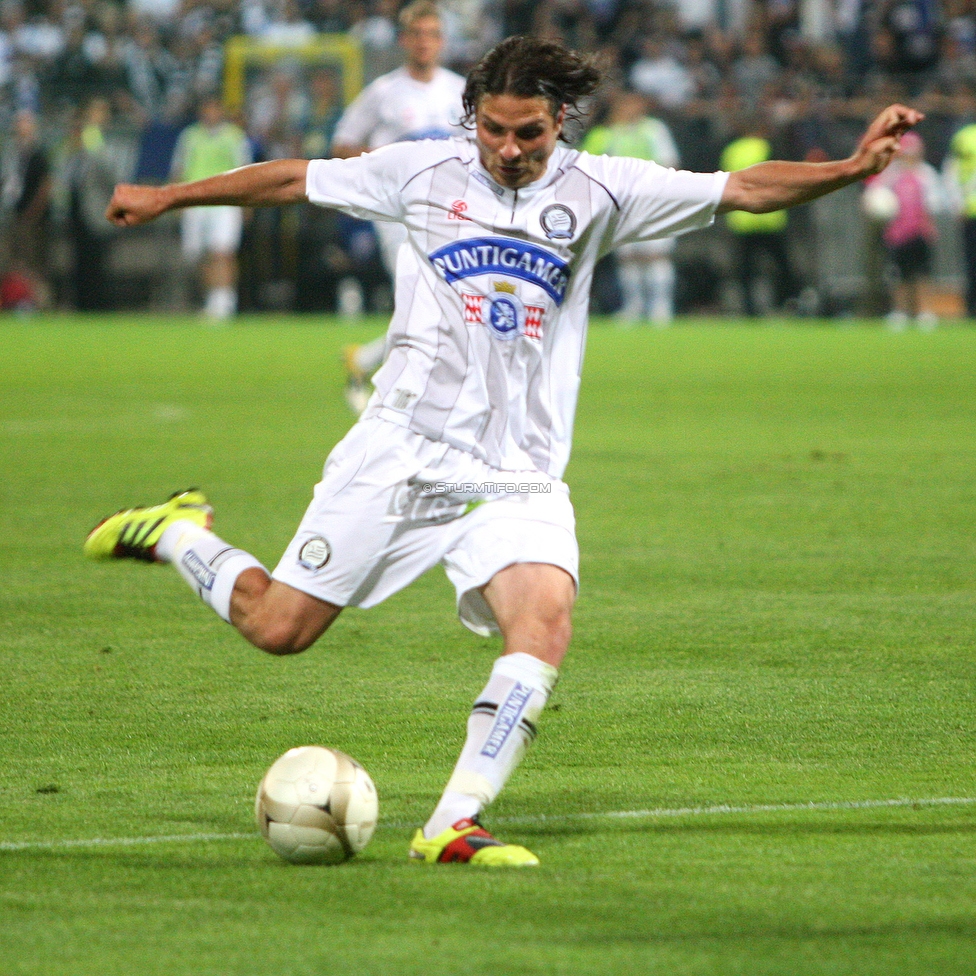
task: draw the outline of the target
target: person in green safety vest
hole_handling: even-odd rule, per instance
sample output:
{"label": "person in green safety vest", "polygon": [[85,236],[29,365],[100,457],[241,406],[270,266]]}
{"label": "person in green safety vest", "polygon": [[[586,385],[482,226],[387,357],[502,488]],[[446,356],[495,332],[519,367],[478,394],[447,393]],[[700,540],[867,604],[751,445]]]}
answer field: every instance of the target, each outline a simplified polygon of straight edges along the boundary
{"label": "person in green safety vest", "polygon": [[[742,292],[743,308],[747,316],[756,317],[762,308],[756,294],[756,286],[761,274],[763,257],[767,257],[773,265],[774,275],[771,281],[774,307],[781,307],[786,300],[797,293],[798,286],[789,255],[787,237],[787,214],[784,209],[767,213],[750,213],[743,211],[732,211],[725,215],[726,225],[733,234],[735,242],[735,273]],[[760,120],[752,119],[742,128],[742,135],[727,145],[721,155],[720,168],[727,172],[737,171],[772,158],[772,148]]]}
{"label": "person in green safety vest", "polygon": [[968,318],[976,318],[976,122],[960,128],[952,138],[944,166],[945,181],[951,208],[961,221],[965,279],[965,311]]}
{"label": "person in green safety vest", "polygon": [[[180,215],[183,257],[199,269],[206,294],[204,314],[215,320],[227,319],[237,312],[237,254],[240,244],[243,220],[241,208],[229,205],[184,209]],[[243,130],[225,118],[222,102],[217,95],[208,95],[200,104],[198,122],[185,128],[178,138],[171,168],[173,180],[188,182],[216,175],[252,162],[250,145]]]}
{"label": "person in green safety vest", "polygon": [[[616,252],[618,277],[623,299],[622,307],[618,313],[620,321],[627,324],[648,320],[658,327],[670,325],[674,312],[675,270],[673,258],[675,238],[667,238],[621,245]],[[662,120],[651,115],[648,102],[642,94],[632,91],[618,91],[612,96],[607,124],[595,126],[584,139],[580,149],[595,154],[632,157],[651,161],[668,168],[677,168],[680,164],[679,154],[670,131]]]}

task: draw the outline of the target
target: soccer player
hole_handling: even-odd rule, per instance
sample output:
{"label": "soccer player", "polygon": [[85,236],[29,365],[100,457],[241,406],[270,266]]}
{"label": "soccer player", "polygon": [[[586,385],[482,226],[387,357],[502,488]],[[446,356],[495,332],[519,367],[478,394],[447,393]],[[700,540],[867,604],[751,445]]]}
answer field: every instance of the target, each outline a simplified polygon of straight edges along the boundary
{"label": "soccer player", "polygon": [[[237,314],[237,257],[242,231],[242,213],[239,207],[223,205],[184,212],[181,218],[182,247],[185,259],[199,268],[206,293],[204,315],[215,320],[224,320]],[[198,122],[185,128],[177,140],[171,171],[174,179],[188,181],[204,178],[251,162],[252,156],[246,135],[242,129],[225,118],[223,106],[218,96],[208,95],[200,102]]]}
{"label": "soccer player", "polygon": [[[432,0],[417,0],[402,10],[399,16],[400,43],[405,55],[404,66],[378,78],[366,87],[349,106],[340,119],[334,135],[333,155],[344,159],[396,142],[446,138],[467,133],[461,123],[464,78],[439,65],[445,43],[440,12]],[[382,337],[367,344],[350,346],[344,351],[347,375],[346,400],[357,415],[365,408],[370,392],[370,378],[383,361],[386,338]],[[395,280],[397,253],[407,237],[403,224],[381,221],[374,224],[384,265],[391,278]]]}
{"label": "soccer player", "polygon": [[[627,326],[649,319],[656,327],[666,327],[672,322],[674,312],[675,270],[673,256],[676,240],[672,237],[623,245],[616,252],[619,279],[624,303],[618,314],[619,320]],[[679,166],[679,154],[669,129],[664,121],[649,114],[647,100],[638,91],[616,91],[611,100],[609,117],[606,125],[591,128],[581,147],[585,152],[632,157],[653,161],[665,167],[675,168]]]}
{"label": "soccer player", "polygon": [[468,77],[463,101],[477,139],[399,143],[350,160],[273,160],[193,183],[158,187],[119,185],[107,213],[121,227],[144,223],[173,208],[220,204],[259,206],[309,201],[360,216],[403,222],[409,237],[400,254],[387,356],[367,411],[331,453],[306,514],[274,573],[210,531],[211,509],[200,491],[183,491],[158,507],[124,509],[95,526],[84,544],[90,557],[131,557],[171,563],[199,597],[254,645],[273,654],[298,653],[314,643],[346,606],[371,607],[440,562],[456,588],[460,620],[477,633],[501,632],[505,646],[468,718],[466,740],[453,773],[428,822],[414,835],[409,854],[419,861],[521,866],[539,863],[526,848],[494,839],[478,819],[506,782],[532,739],[569,643],[579,569],[573,511],[562,475],[567,464],[586,333],[588,291],[596,259],[618,244],[704,227],[718,213],[741,207],[761,212],[801,204],[882,170],[920,113],[895,104],[874,119],[849,159],[822,163],[769,161],[733,174],[680,172],[632,158],[591,156],[557,145],[565,121],[600,82],[591,61],[554,43],[515,36],[492,49]]}

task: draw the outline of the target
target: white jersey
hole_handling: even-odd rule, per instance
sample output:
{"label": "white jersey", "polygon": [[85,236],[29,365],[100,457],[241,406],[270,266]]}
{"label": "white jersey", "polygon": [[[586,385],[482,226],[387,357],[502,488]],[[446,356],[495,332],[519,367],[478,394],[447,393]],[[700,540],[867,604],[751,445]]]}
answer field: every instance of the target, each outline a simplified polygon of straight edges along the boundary
{"label": "white jersey", "polygon": [[476,145],[463,139],[395,144],[354,159],[312,160],[307,171],[308,200],[366,219],[402,221],[409,241],[401,250],[385,362],[373,379],[376,389],[364,416],[379,416],[430,438],[467,451],[499,470],[534,471],[560,479],[568,461],[586,337],[589,294],[594,266],[600,257],[620,244],[689,231],[712,223],[728,174],[703,174],[678,171],[633,158],[596,156],[557,146],[541,179],[515,192],[497,185],[482,167]]}
{"label": "white jersey", "polygon": [[421,82],[411,77],[406,68],[399,68],[374,80],[350,104],[339,121],[333,139],[334,144],[364,146],[373,149],[395,142],[447,138],[453,135],[463,135],[465,131],[461,125],[462,101],[465,79],[451,71],[438,67],[430,82]]}

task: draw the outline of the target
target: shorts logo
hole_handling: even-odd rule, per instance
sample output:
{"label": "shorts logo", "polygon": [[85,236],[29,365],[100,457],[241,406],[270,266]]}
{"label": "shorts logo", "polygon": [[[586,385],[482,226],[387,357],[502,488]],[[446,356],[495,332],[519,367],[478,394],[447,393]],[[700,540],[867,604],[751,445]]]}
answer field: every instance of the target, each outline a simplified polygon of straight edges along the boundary
{"label": "shorts logo", "polygon": [[540,215],[540,223],[549,240],[568,240],[572,238],[577,225],[576,215],[567,207],[561,204],[554,204],[545,208]]}
{"label": "shorts logo", "polygon": [[303,544],[299,552],[298,561],[305,568],[311,570],[318,570],[325,566],[331,558],[331,546],[323,537],[313,537]]}

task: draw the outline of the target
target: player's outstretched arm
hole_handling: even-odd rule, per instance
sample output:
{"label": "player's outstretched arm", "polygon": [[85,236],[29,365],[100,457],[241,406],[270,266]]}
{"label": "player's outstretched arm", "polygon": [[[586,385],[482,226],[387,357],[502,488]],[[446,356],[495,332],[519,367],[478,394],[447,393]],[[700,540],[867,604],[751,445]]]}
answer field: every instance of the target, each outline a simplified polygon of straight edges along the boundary
{"label": "player's outstretched arm", "polygon": [[254,207],[292,204],[306,200],[306,182],[307,160],[277,160],[249,165],[198,181],[154,186],[118,184],[106,212],[106,218],[116,226],[125,227],[144,224],[170,210],[193,206],[226,205]]}
{"label": "player's outstretched arm", "polygon": [[882,171],[889,163],[897,150],[901,135],[923,119],[922,113],[901,105],[892,105],[879,114],[868,127],[854,152],[848,159],[819,163],[776,161],[763,162],[730,174],[718,211],[743,210],[754,213],[765,213],[802,204]]}

